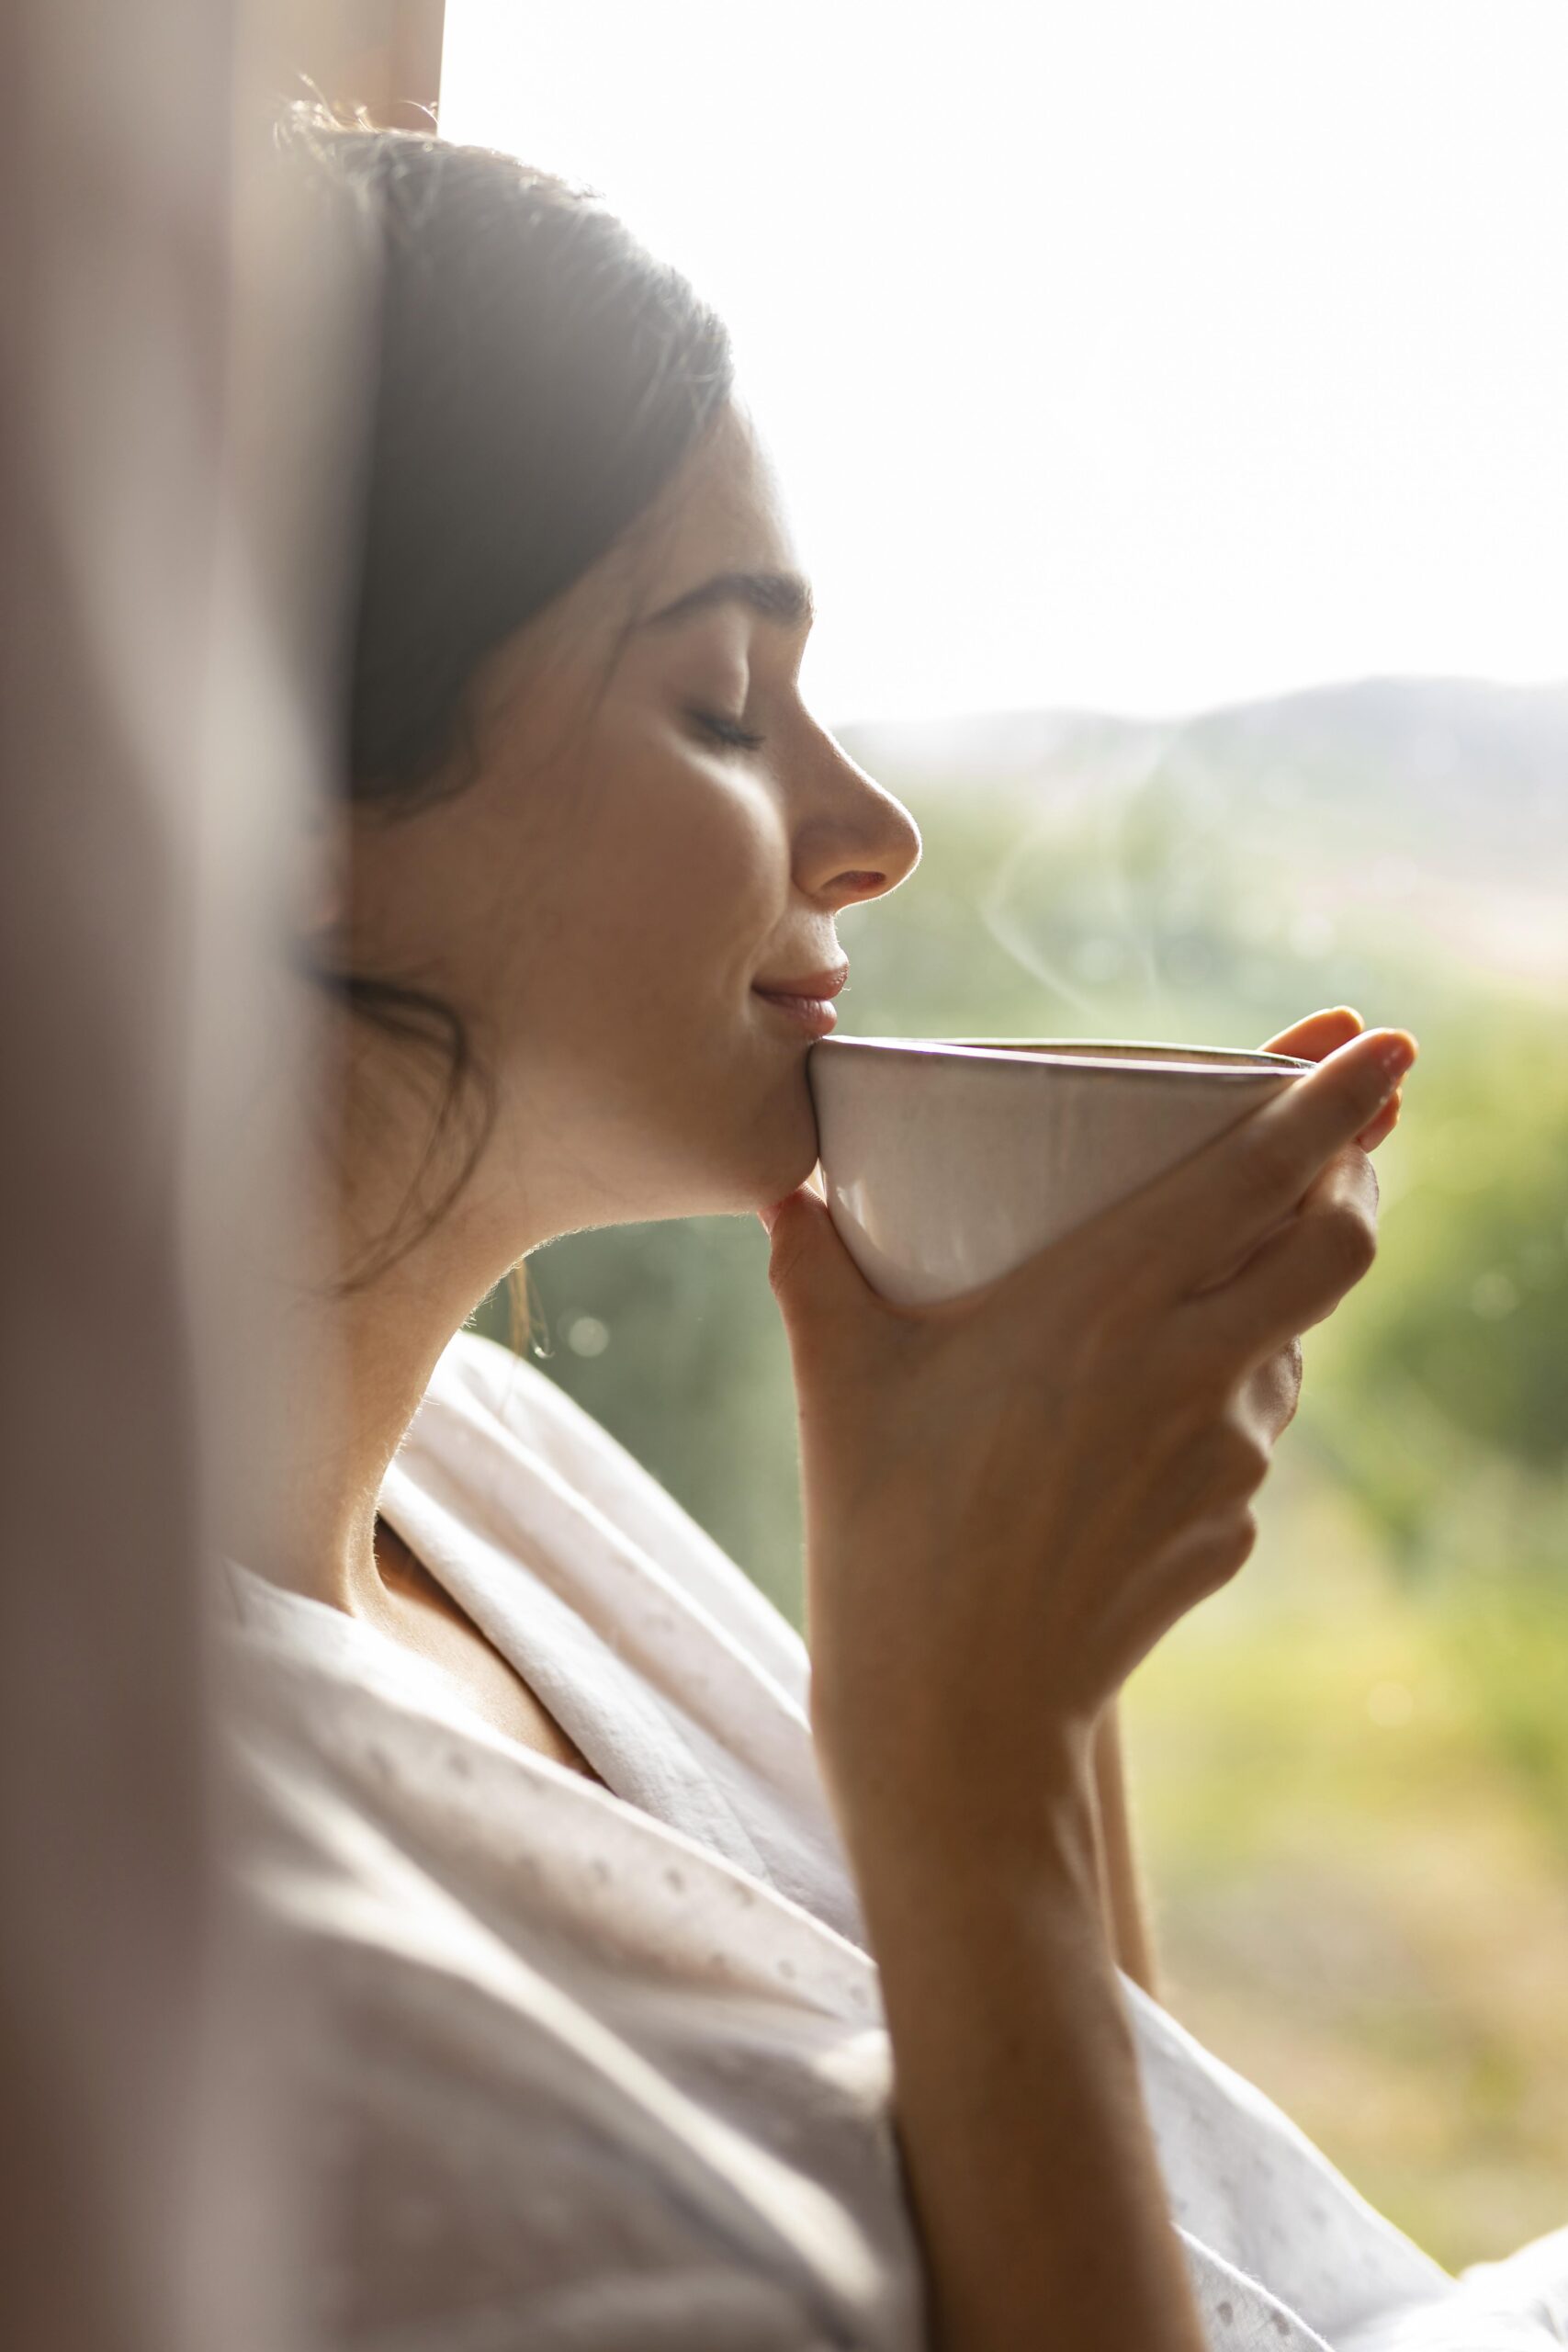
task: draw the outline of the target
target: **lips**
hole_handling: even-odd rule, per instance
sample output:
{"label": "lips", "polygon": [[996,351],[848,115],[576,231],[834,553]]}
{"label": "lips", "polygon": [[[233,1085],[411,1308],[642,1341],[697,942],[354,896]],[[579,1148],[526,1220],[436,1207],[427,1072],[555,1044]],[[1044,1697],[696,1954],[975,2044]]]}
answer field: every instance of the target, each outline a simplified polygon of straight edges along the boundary
{"label": "lips", "polygon": [[807,1036],[817,1037],[828,1035],[836,1024],[836,1013],[831,1001],[844,987],[850,970],[846,964],[788,978],[753,984],[753,992]]}
{"label": "lips", "polygon": [[753,984],[757,992],[769,996],[827,1001],[841,991],[849,976],[849,965],[845,963],[795,978],[764,981],[760,979]]}

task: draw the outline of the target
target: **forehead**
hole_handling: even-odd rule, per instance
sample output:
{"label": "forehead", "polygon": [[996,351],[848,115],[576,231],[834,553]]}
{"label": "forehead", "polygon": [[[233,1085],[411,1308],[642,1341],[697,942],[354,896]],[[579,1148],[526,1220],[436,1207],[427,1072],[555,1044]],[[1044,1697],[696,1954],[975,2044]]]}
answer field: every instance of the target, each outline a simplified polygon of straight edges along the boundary
{"label": "forehead", "polygon": [[781,485],[745,406],[732,399],[649,512],[646,531],[637,534],[641,560],[634,568],[649,604],[681,593],[707,573],[725,570],[795,571],[799,566]]}

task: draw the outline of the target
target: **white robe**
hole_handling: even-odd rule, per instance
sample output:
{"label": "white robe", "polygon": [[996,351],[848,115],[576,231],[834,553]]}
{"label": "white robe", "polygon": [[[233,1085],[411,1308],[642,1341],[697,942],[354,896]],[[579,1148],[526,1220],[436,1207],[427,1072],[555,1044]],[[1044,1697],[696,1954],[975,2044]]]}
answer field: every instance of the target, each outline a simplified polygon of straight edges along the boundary
{"label": "white robe", "polygon": [[[797,1634],[646,1471],[540,1372],[467,1332],[449,1345],[381,1491],[384,1516],[546,1702],[607,1789],[490,1729],[448,1675],[355,1620],[228,1566],[229,1637],[240,1669],[245,1874],[310,1995],[297,2001],[288,2056],[308,2120],[301,2193],[316,2222],[310,2293],[329,2342],[384,2352],[802,2352],[828,2346],[908,2352],[926,2344],[919,2270],[889,2124],[890,2049],[853,1885],[816,1768],[807,1717],[807,1657]],[[1211,2343],[1224,2352],[1513,2352],[1568,2340],[1568,2229],[1456,2282],[1374,2211],[1281,2113],[1132,1984],[1126,1986],[1160,2161]]]}

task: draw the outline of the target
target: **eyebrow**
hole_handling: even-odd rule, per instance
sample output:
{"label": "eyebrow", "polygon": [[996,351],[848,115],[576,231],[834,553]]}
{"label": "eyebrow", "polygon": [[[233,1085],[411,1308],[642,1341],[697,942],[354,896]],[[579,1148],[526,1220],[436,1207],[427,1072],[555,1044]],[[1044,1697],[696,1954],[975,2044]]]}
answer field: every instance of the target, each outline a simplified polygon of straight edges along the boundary
{"label": "eyebrow", "polygon": [[672,627],[693,616],[726,603],[737,603],[773,622],[796,628],[810,628],[816,615],[811,585],[797,573],[728,571],[711,577],[637,625],[645,628]]}

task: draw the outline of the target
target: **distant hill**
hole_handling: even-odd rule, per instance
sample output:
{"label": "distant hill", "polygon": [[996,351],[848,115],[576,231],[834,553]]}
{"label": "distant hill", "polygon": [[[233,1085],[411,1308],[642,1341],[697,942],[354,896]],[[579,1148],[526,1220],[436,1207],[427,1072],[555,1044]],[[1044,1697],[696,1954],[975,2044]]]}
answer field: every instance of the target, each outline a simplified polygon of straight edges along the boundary
{"label": "distant hill", "polygon": [[897,791],[1000,789],[1035,796],[1171,788],[1203,808],[1245,819],[1249,810],[1315,835],[1330,816],[1348,825],[1354,839],[1390,850],[1404,846],[1428,867],[1504,884],[1568,878],[1568,684],[1515,688],[1458,679],[1372,679],[1324,687],[1162,723],[1073,711],[980,714],[930,721],[868,722],[839,730],[853,756]]}
{"label": "distant hill", "polygon": [[1124,888],[1130,846],[1156,820],[1156,836],[1171,845],[1168,872],[1223,845],[1229,862],[1256,855],[1314,929],[1355,905],[1360,922],[1385,920],[1460,960],[1540,986],[1568,987],[1568,684],[1519,688],[1463,680],[1388,678],[1341,684],[1163,723],[1074,711],[1001,713],[840,728],[851,754],[919,811],[937,796],[998,795],[1017,802],[1024,843],[991,910],[994,922],[1037,924],[1032,907],[1049,897],[1050,831],[1065,826],[1095,840],[1107,932],[1121,928],[1133,944],[1174,894],[1156,887],[1134,902]]}

